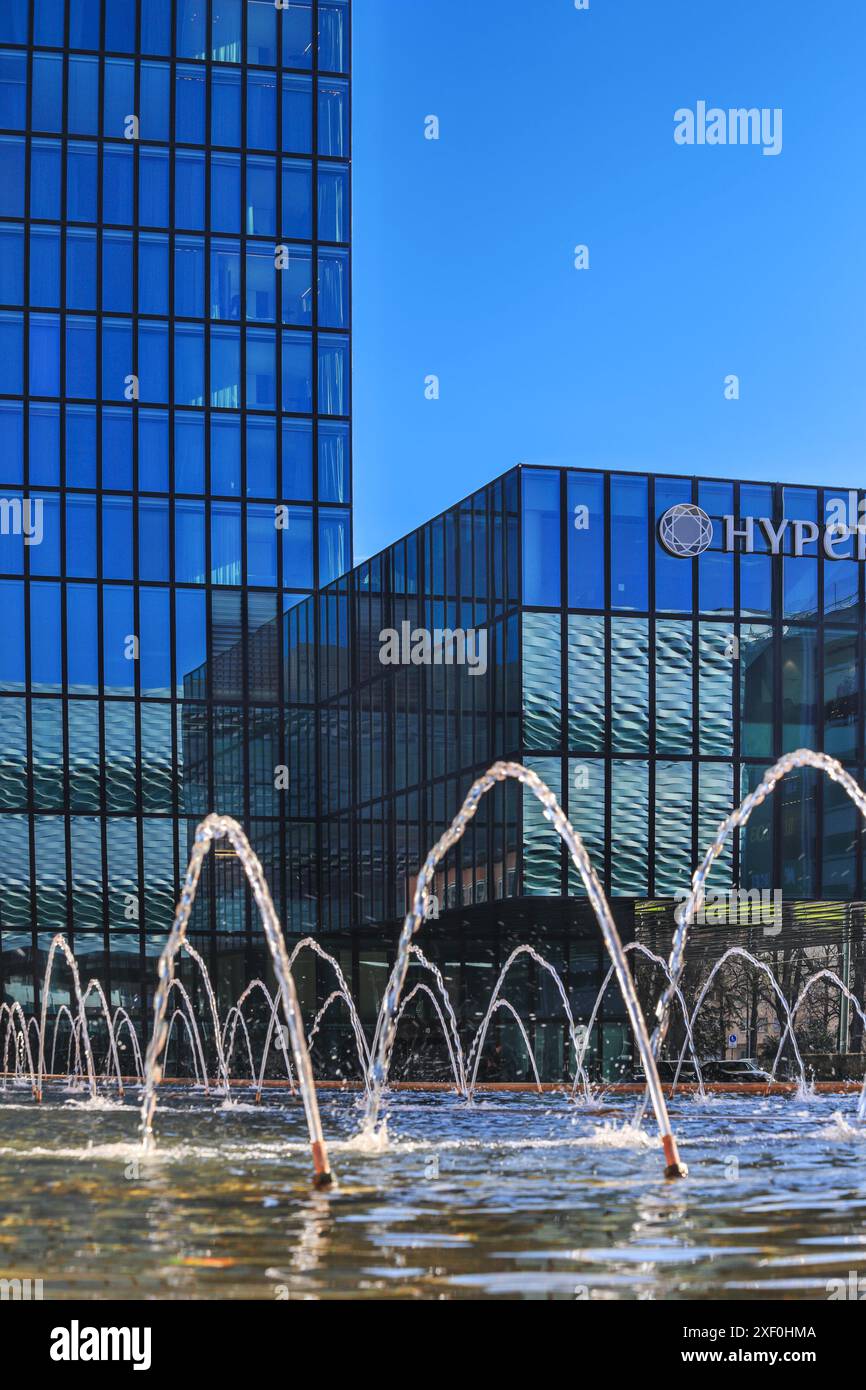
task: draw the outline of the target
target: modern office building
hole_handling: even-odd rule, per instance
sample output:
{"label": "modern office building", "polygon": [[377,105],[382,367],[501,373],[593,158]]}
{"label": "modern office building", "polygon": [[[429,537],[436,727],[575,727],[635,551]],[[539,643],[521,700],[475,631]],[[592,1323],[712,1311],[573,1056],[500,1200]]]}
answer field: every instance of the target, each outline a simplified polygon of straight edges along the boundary
{"label": "modern office building", "polygon": [[[557,794],[591,853],[623,933],[668,954],[675,902],[722,820],[781,753],[804,746],[834,755],[863,783],[864,542],[861,497],[841,490],[520,466],[294,608],[283,621],[287,663],[287,761],[301,772],[289,793],[286,918],[296,931],[314,931],[342,950],[343,969],[366,1004],[374,999],[421,860],[456,812],[472,779],[496,758],[515,758],[534,769]],[[608,962],[576,872],[533,798],[508,783],[492,792],[436,879],[439,919],[424,931],[424,948],[442,967],[466,1023],[476,1025],[509,952],[524,940],[539,946],[564,977],[576,1017],[586,1017]],[[693,974],[735,942],[782,958],[791,990],[818,964],[831,966],[863,992],[863,839],[855,807],[834,783],[804,770],[788,777],[731,843],[713,873],[711,888],[781,893],[781,918],[698,927],[689,954]],[[528,1012],[536,1060],[553,1077],[568,1069],[568,1038],[556,985],[527,959],[512,982]],[[594,1048],[608,1074],[629,1040],[615,989],[611,991]],[[835,1000],[823,1025],[827,1036],[846,1028],[842,1049],[859,1048],[857,1019],[844,1018]],[[760,1014],[757,998],[745,1026],[754,1045]],[[660,982],[643,967],[649,1005]],[[513,1028],[514,1059],[525,1065],[522,1045]]]}
{"label": "modern office building", "polygon": [[[279,614],[350,566],[350,61],[349,0],[20,0],[0,6],[0,764],[0,944],[4,990],[31,1007],[51,934],[64,931],[83,963],[140,1017],[196,819],[217,804],[243,818],[257,842],[259,805],[246,758],[284,698],[279,663],[257,660],[261,631],[274,633]],[[231,762],[231,794],[219,779]]]}

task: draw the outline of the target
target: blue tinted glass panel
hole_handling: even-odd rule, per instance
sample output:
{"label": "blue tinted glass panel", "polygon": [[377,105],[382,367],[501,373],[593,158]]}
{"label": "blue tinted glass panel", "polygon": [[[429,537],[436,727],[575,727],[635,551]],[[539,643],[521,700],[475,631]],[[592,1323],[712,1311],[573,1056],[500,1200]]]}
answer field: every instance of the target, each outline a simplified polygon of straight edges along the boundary
{"label": "blue tinted glass panel", "polygon": [[167,499],[141,498],[139,504],[139,537],[140,575],[143,580],[160,581],[168,580],[170,576],[169,531],[169,504]]}
{"label": "blue tinted glass panel", "polygon": [[143,226],[167,227],[169,220],[169,159],[168,152],[163,150],[141,149],[140,154],[140,221]]}
{"label": "blue tinted glass panel", "polygon": [[204,330],[202,326],[177,324],[175,328],[174,338],[175,350],[175,404],[198,406],[204,405]]}
{"label": "blue tinted glass panel", "polygon": [[72,584],[67,586],[67,649],[68,677],[70,692],[86,693],[95,689],[98,684],[98,624],[97,593],[95,585],[78,585]]}
{"label": "blue tinted glass panel", "polygon": [[141,7],[141,45],[143,53],[166,55],[171,53],[171,0],[150,0]]}
{"label": "blue tinted glass panel", "polygon": [[[24,216],[25,176],[25,147],[23,139],[10,136],[0,136],[0,216]],[[55,216],[56,200],[51,202],[51,210],[43,213],[34,210],[42,205],[36,196],[33,215]],[[56,191],[59,166],[59,148],[51,147],[55,155],[54,174]],[[37,152],[45,147],[40,141],[40,145],[34,145],[34,167],[37,162]]]}
{"label": "blue tinted glass panel", "polygon": [[175,311],[179,316],[202,318],[205,311],[205,271],[206,263],[204,243],[200,239],[189,237],[182,238],[178,237],[175,241],[175,273],[174,277],[175,299]]}
{"label": "blue tinted glass panel", "polygon": [[193,414],[179,413],[175,419],[175,487],[179,492],[192,493],[202,493],[204,489],[204,426],[202,418]]}
{"label": "blue tinted glass panel", "polygon": [[191,677],[203,667],[207,657],[205,595],[203,591],[178,590],[175,595],[176,622],[175,633],[177,692],[181,696],[190,693]]}
{"label": "blue tinted glass panel", "polygon": [[286,524],[282,532],[283,538],[283,582],[286,587],[295,588],[313,588],[313,528],[312,511],[308,508],[287,508]]}
{"label": "blue tinted glass panel", "polygon": [[104,686],[107,691],[127,693],[134,689],[136,662],[131,640],[135,635],[133,592],[130,588],[107,585],[102,588],[103,614],[103,656]]}
{"label": "blue tinted glass panel", "polygon": [[272,74],[249,72],[247,76],[247,147],[271,150],[276,149],[276,76]]}
{"label": "blue tinted glass panel", "polygon": [[[61,168],[61,150],[58,142],[46,140],[34,140],[31,145],[31,216],[56,219],[60,217],[62,173]],[[7,205],[12,201],[19,201],[23,212],[24,197],[23,180],[24,165],[23,147],[20,151],[19,170],[17,174],[11,163],[10,149],[0,136],[0,211],[14,214],[14,208]],[[17,177],[20,181],[17,187],[14,181]]]}
{"label": "blue tinted glass panel", "polygon": [[613,608],[646,610],[648,604],[647,563],[648,500],[646,478],[621,476],[611,479],[611,600]]}
{"label": "blue tinted glass panel", "polygon": [[97,135],[99,131],[99,64],[97,58],[81,55],[71,55],[69,59],[68,98],[68,123],[70,132],[79,135]]}
{"label": "blue tinted glass panel", "polygon": [[523,583],[525,604],[559,605],[561,601],[560,566],[560,524],[559,473],[535,470],[525,470],[522,475],[523,493]]}
{"label": "blue tinted glass panel", "polygon": [[24,235],[23,228],[19,226],[0,225],[0,302],[13,305],[23,305],[24,275]]}
{"label": "blue tinted glass panel", "polygon": [[[135,7],[126,0],[105,0],[105,46],[108,51],[130,53],[134,51],[136,18]],[[141,7],[146,10],[148,5]]]}
{"label": "blue tinted glass panel", "polygon": [[97,243],[95,230],[68,228],[66,240],[67,262],[67,308],[95,310],[97,298]]}
{"label": "blue tinted glass panel", "polygon": [[[64,43],[64,9],[57,4],[57,0],[35,0],[34,25],[34,42],[38,44],[57,47]],[[7,7],[17,14],[19,23],[23,21],[26,25],[26,10],[24,6]]]}
{"label": "blue tinted glass panel", "polygon": [[333,79],[320,81],[318,85],[318,154],[345,158],[349,156],[349,90],[347,82]]}
{"label": "blue tinted glass panel", "polygon": [[33,63],[33,107],[32,124],[35,131],[58,132],[62,129],[63,61],[61,54],[35,53]]}
{"label": "blue tinted glass panel", "polygon": [[286,67],[307,69],[311,67],[313,46],[312,29],[312,6],[309,0],[291,0],[290,7],[282,12],[282,63]]}
{"label": "blue tinted glass panel", "polygon": [[103,234],[103,273],[102,277],[103,309],[110,313],[131,313],[133,297],[132,273],[133,269],[133,246],[131,233],[105,230]]}
{"label": "blue tinted glass panel", "polygon": [[96,144],[75,143],[69,145],[67,163],[67,214],[70,220],[85,222],[96,222],[97,209],[98,153]]}
{"label": "blue tinted glass panel", "polygon": [[127,388],[127,379],[132,373],[132,325],[130,320],[112,320],[105,318],[103,322],[102,337],[102,360],[103,376],[102,389],[103,399],[118,401],[125,399]]}
{"label": "blue tinted glass panel", "polygon": [[143,410],[139,412],[139,481],[141,490],[163,492],[168,490],[169,430],[168,415],[164,412]]}
{"label": "blue tinted glass panel", "polygon": [[347,339],[320,336],[318,350],[318,408],[321,413],[327,415],[347,415],[349,411],[350,359],[349,344]]}
{"label": "blue tinted glass panel", "polygon": [[66,482],[68,486],[92,488],[96,486],[97,433],[95,411],[91,408],[74,406],[67,409],[66,420]]}
{"label": "blue tinted glass panel", "polygon": [[319,68],[325,71],[336,72],[344,72],[348,70],[348,55],[349,25],[348,6],[344,3],[319,4]]}
{"label": "blue tinted glass panel", "polygon": [[220,585],[238,585],[242,582],[241,563],[242,546],[241,537],[241,513],[239,504],[214,502],[211,507],[211,582]]}
{"label": "blue tinted glass panel", "polygon": [[21,314],[0,312],[0,392],[12,395],[20,395],[23,388],[23,327]]}
{"label": "blue tinted glass panel", "polygon": [[66,574],[75,578],[94,578],[96,574],[97,546],[96,523],[96,499],[91,496],[75,496],[66,497]]}
{"label": "blue tinted glass panel", "polygon": [[349,541],[350,529],[349,512],[324,509],[319,514],[319,584],[323,586],[328,584],[349,568],[351,564]]}
{"label": "blue tinted glass panel", "polygon": [[241,143],[241,122],[242,102],[241,75],[240,71],[224,70],[215,69],[212,74],[211,140],[214,145],[239,147]]}
{"label": "blue tinted glass panel", "polygon": [[93,0],[69,0],[69,41],[71,47],[95,50],[99,45],[100,5]]}
{"label": "blue tinted glass panel", "polygon": [[59,228],[32,226],[30,234],[30,305],[60,307],[61,277],[61,241]]}
{"label": "blue tinted glass panel", "polygon": [[275,335],[273,331],[258,329],[248,329],[246,335],[246,403],[249,408],[274,409],[276,402]]}
{"label": "blue tinted glass panel", "polygon": [[118,225],[131,225],[133,220],[134,175],[134,153],[132,147],[118,146],[106,146],[103,155],[103,213],[105,222]]}
{"label": "blue tinted glass panel", "polygon": [[35,314],[30,318],[30,390],[35,395],[59,397],[60,391],[60,319],[54,316]]}
{"label": "blue tinted glass panel", "polygon": [[312,152],[312,84],[310,79],[297,76],[283,78],[282,137],[282,149],[286,152],[303,154]]}
{"label": "blue tinted glass panel", "polygon": [[319,223],[318,232],[320,239],[328,241],[348,242],[350,237],[349,226],[349,172],[347,167],[320,168],[318,175],[318,193],[319,197],[318,216]]}
{"label": "blue tinted glass panel", "polygon": [[175,506],[175,573],[178,582],[203,583],[205,578],[205,527],[204,502],[176,501]]}
{"label": "blue tinted glass panel", "polygon": [[242,0],[213,0],[212,21],[212,43],[211,56],[215,62],[238,63],[242,61]]}
{"label": "blue tinted glass panel", "polygon": [[277,66],[277,8],[268,0],[251,0],[247,7],[247,61],[262,66]]}
{"label": "blue tinted glass panel", "polygon": [[[5,6],[0,14],[0,42],[11,44],[26,44],[28,39],[28,13],[27,6],[22,4]],[[47,43],[53,41],[44,37],[38,29],[38,19],[36,43]],[[37,11],[44,6],[44,0],[37,0]],[[62,38],[62,22],[61,24],[61,40]]]}
{"label": "blue tinted glass panel", "polygon": [[181,57],[204,59],[207,55],[207,6],[200,0],[177,0],[176,22],[177,54]]}
{"label": "blue tinted glass panel", "polygon": [[318,260],[319,270],[319,322],[322,327],[341,329],[349,327],[349,267],[348,252],[343,251],[320,252]]}
{"label": "blue tinted glass panel", "polygon": [[[31,406],[31,483],[55,489],[60,483],[60,406]],[[6,444],[4,433],[0,427],[0,457]]]}
{"label": "blue tinted glass panel", "polygon": [[282,351],[282,406],[285,411],[300,413],[310,413],[312,406],[312,345],[310,337],[305,334],[288,332],[283,334]]}
{"label": "blue tinted glass panel", "polygon": [[251,585],[275,587],[277,582],[277,533],[274,509],[263,506],[250,505],[247,509],[247,582]]}
{"label": "blue tinted glass panel", "polygon": [[308,162],[299,160],[283,160],[282,165],[282,195],[283,199],[282,216],[282,232],[283,236],[310,239],[312,235],[312,179],[311,166]]}
{"label": "blue tinted glass panel", "polygon": [[133,414],[130,408],[104,410],[102,417],[102,487],[109,489],[128,491],[132,489],[133,471]]}
{"label": "blue tinted glass panel", "polygon": [[604,508],[604,483],[601,475],[568,472],[567,479],[568,562],[568,603],[570,607],[589,608],[600,608],[604,606],[605,561],[604,556],[605,515]]}
{"label": "blue tinted glass panel", "polygon": [[169,137],[171,74],[168,64],[146,62],[141,65],[141,137],[145,140],[167,140]]}
{"label": "blue tinted glass panel", "polygon": [[247,495],[251,497],[276,497],[276,424],[274,420],[251,417],[247,420]]}
{"label": "blue tinted glass panel", "polygon": [[689,559],[669,554],[658,540],[658,525],[661,519],[673,506],[691,504],[691,484],[687,480],[658,478],[655,485],[655,516],[656,530],[654,551],[655,559],[656,608],[667,611],[690,611],[692,607],[693,567]]}
{"label": "blue tinted glass panel", "polygon": [[276,160],[263,157],[249,157],[246,164],[247,174],[247,184],[246,233],[260,236],[274,236],[277,230],[276,205]]}
{"label": "blue tinted glass panel", "polygon": [[202,230],[204,226],[205,194],[205,162],[203,153],[177,151],[175,158],[175,192],[176,226],[189,230]]}
{"label": "blue tinted glass panel", "polygon": [[205,113],[206,95],[205,74],[203,69],[184,66],[179,66],[176,71],[176,113],[175,118],[176,140],[189,144],[205,144]]}
{"label": "blue tinted glass panel", "polygon": [[20,582],[4,580],[0,582],[0,599],[2,603],[4,618],[4,639],[0,646],[0,687],[6,691],[23,691],[25,680],[25,643],[23,586]]}
{"label": "blue tinted glass panel", "polygon": [[211,426],[211,489],[214,494],[222,496],[241,496],[241,421],[238,415],[220,415],[213,418]]}
{"label": "blue tinted glass panel", "polygon": [[107,137],[116,138],[125,137],[127,118],[136,113],[134,84],[135,70],[133,63],[117,59],[106,59],[104,67],[104,99],[103,132]]}
{"label": "blue tinted glass panel", "polygon": [[140,595],[140,666],[142,695],[166,695],[170,694],[171,676],[170,593],[165,589],[142,588]]}
{"label": "blue tinted glass panel", "polygon": [[132,502],[129,498],[104,497],[102,506],[103,578],[108,579],[128,579],[132,577],[133,539],[132,524]]}
{"label": "blue tinted glass panel", "polygon": [[[319,500],[327,502],[348,502],[350,498],[350,449],[348,425],[322,421],[319,427]],[[300,497],[309,496],[307,492],[285,494]]]}
{"label": "blue tinted glass panel", "polygon": [[26,109],[27,75],[26,54],[4,51],[0,51],[0,125],[7,129],[23,130],[26,122]]}
{"label": "blue tinted glass panel", "polygon": [[[0,482],[18,482],[22,480],[23,472],[23,412],[21,404],[16,402],[0,402]],[[34,407],[31,411],[31,480],[43,483],[51,480],[43,477],[34,477],[33,468],[33,444],[34,428],[33,417],[34,411],[45,409],[45,407]]]}
{"label": "blue tinted glass panel", "polygon": [[62,681],[62,644],[60,586],[55,584],[33,584],[30,589],[31,682],[36,691],[58,690]]}
{"label": "blue tinted glass panel", "polygon": [[312,426],[306,421],[287,420],[282,423],[282,497],[292,500],[312,500]]}
{"label": "blue tinted glass panel", "polygon": [[213,155],[211,163],[211,218],[213,231],[236,233],[240,231],[241,205],[241,172],[240,155]]}

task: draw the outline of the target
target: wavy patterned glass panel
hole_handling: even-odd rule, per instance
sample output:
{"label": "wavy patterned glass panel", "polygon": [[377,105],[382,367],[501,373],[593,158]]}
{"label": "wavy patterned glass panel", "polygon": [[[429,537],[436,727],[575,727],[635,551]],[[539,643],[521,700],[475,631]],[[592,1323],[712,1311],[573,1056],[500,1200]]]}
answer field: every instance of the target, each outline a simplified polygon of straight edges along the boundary
{"label": "wavy patterned glass panel", "polygon": [[[734,780],[732,763],[700,763],[698,771],[698,792],[699,796],[697,812],[698,832],[698,848],[697,863],[701,861],[707,849],[714,839],[721,823],[730,813],[734,806]],[[714,865],[710,875],[709,886],[713,891],[732,887],[733,836],[728,841],[722,854]]]}
{"label": "wavy patterned glass panel", "polygon": [[647,893],[648,831],[648,763],[644,761],[615,761],[612,766],[611,813],[611,895],[616,896],[642,896]]}
{"label": "wavy patterned glass panel", "polygon": [[648,752],[649,716],[648,667],[648,624],[646,619],[612,618],[611,623],[611,735],[613,752]]}
{"label": "wavy patterned glass panel", "polygon": [[691,621],[660,618],[656,624],[655,644],[656,712],[656,751],[660,754],[688,754],[692,752],[693,705],[692,694],[693,652]]}
{"label": "wavy patterned glass panel", "polygon": [[70,817],[70,835],[72,859],[72,888],[73,920],[76,927],[100,928],[103,924],[102,913],[103,882],[100,820],[95,817],[74,817]]}
{"label": "wavy patterned glass panel", "polygon": [[548,750],[560,746],[562,733],[561,650],[561,624],[559,614],[523,613],[523,700],[524,746],[528,749]]}
{"label": "wavy patterned glass panel", "polygon": [[702,622],[699,626],[699,752],[703,755],[731,756],[733,752],[733,695],[736,664],[734,660],[734,633],[731,625]]}
{"label": "wavy patterned glass panel", "polygon": [[657,897],[672,897],[679,891],[688,891],[692,868],[691,825],[692,797],[692,762],[675,762],[657,761],[656,766],[655,811],[655,881],[654,892]]}
{"label": "wavy patterned glass panel", "polygon": [[[773,818],[774,798],[770,798],[754,809],[747,823],[740,831],[739,887],[746,889],[772,889],[778,886],[773,883]],[[740,801],[760,783],[765,769],[759,764],[741,766]]]}
{"label": "wavy patterned glass panel", "polygon": [[[605,784],[605,762],[601,759],[571,757],[568,761],[567,811],[572,824],[581,836],[600,879],[604,882],[605,818],[606,789]],[[585,891],[578,871],[568,855],[568,889],[571,894],[584,895]]]}
{"label": "wavy patterned glass panel", "polygon": [[30,855],[28,825],[28,817],[24,815],[2,815],[0,819],[0,925],[6,930],[30,926],[32,921],[30,890]]}
{"label": "wavy patterned glass panel", "polygon": [[[544,819],[540,803],[532,793],[523,789],[523,841],[524,863],[523,870],[524,896],[559,896],[561,889],[560,872],[562,842],[550,823]],[[525,758],[526,766],[532,768],[561,801],[561,766],[559,758]]]}
{"label": "wavy patterned glass panel", "polygon": [[25,807],[27,803],[26,768],[27,747],[25,702],[18,698],[4,698],[0,703],[0,809],[11,810]]}
{"label": "wavy patterned glass panel", "polygon": [[776,706],[774,696],[774,655],[773,628],[768,624],[742,624],[740,633],[739,660],[741,689],[740,702],[741,732],[741,754],[745,757],[772,757],[773,735]]}
{"label": "wavy patterned glass panel", "polygon": [[570,615],[568,619],[568,741],[570,750],[585,752],[601,752],[604,748],[605,726],[605,641],[604,618],[600,616]]}

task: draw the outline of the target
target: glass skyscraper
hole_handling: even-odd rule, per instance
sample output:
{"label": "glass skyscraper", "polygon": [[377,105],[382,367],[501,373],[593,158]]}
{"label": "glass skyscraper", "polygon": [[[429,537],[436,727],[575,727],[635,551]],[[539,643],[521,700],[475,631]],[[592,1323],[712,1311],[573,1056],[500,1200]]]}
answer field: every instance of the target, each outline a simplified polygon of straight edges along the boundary
{"label": "glass skyscraper", "polygon": [[[4,991],[31,1007],[47,942],[62,930],[84,963],[140,1019],[156,952],[165,937],[193,826],[203,812],[216,807],[242,818],[277,883],[284,809],[257,786],[265,749],[271,794],[281,751],[284,678],[276,637],[279,615],[350,566],[350,6],[343,0],[9,0],[0,7],[0,784],[0,942]],[[235,891],[234,865],[216,858],[208,871]],[[245,939],[247,906],[218,924]]]}

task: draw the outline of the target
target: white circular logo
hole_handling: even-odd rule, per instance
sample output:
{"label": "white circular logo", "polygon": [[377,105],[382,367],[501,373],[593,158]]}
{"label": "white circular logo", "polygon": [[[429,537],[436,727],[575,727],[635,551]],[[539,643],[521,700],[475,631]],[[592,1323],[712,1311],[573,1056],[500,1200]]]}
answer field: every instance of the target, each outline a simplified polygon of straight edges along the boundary
{"label": "white circular logo", "polygon": [[710,547],[713,536],[713,526],[710,518],[698,505],[681,503],[672,507],[661,517],[658,528],[660,542],[671,555],[682,558],[690,558],[700,555]]}

